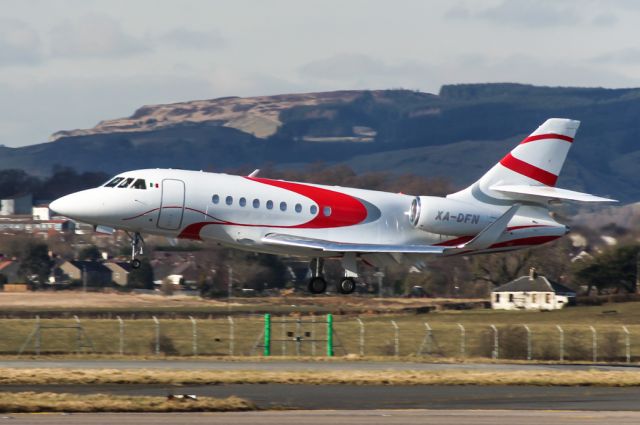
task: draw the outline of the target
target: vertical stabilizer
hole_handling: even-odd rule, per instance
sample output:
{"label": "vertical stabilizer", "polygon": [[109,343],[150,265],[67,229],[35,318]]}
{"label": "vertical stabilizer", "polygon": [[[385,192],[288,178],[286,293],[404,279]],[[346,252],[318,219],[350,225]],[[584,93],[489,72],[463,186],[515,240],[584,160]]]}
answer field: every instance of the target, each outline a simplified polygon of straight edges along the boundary
{"label": "vertical stabilizer", "polygon": [[532,186],[555,187],[559,175],[580,123],[579,121],[567,119],[551,118],[546,121],[504,157],[476,182],[464,190],[448,196],[450,198],[470,201],[474,200],[492,204],[505,205],[512,203],[503,194],[491,189],[492,186],[522,185]]}

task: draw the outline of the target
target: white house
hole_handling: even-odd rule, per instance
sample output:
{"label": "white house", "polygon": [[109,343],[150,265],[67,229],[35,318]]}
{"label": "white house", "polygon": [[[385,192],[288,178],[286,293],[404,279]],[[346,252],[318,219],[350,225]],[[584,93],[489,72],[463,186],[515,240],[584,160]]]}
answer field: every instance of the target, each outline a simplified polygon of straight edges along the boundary
{"label": "white house", "polygon": [[516,310],[552,310],[564,308],[567,305],[574,302],[576,295],[575,291],[557,283],[549,281],[545,276],[538,275],[532,267],[529,275],[520,277],[510,282],[493,289],[491,297],[491,304],[493,309]]}

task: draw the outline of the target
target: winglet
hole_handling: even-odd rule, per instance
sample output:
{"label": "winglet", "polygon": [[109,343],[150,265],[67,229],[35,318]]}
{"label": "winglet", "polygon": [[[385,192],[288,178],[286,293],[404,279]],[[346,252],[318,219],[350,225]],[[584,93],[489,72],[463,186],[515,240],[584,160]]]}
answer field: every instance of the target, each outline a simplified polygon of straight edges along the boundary
{"label": "winglet", "polygon": [[497,241],[507,228],[510,221],[514,217],[521,205],[517,203],[508,209],[505,213],[492,223],[486,227],[470,241],[464,244],[459,245],[455,248],[469,250],[475,250],[486,249]]}
{"label": "winglet", "polygon": [[256,169],[247,176],[249,177],[255,177],[259,174],[260,170],[261,169]]}

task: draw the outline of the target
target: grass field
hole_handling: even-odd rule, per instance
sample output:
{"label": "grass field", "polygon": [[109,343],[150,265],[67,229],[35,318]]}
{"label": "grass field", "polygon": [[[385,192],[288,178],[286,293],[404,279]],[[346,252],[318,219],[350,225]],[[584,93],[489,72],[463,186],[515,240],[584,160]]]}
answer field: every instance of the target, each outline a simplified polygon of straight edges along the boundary
{"label": "grass field", "polygon": [[[527,356],[527,324],[530,331],[532,358],[540,360],[559,360],[561,335],[556,325],[562,326],[564,360],[593,360],[594,340],[590,325],[596,330],[595,344],[597,361],[626,361],[627,338],[632,362],[640,357],[640,303],[622,303],[589,307],[574,307],[552,312],[512,312],[485,310],[446,311],[423,314],[360,315],[364,328],[364,345],[361,346],[361,329],[356,315],[334,315],[335,355],[362,354],[369,356],[394,356],[396,352],[396,331],[391,321],[398,325],[398,355],[405,357],[426,356],[436,358],[491,357],[494,346],[494,332],[490,325],[496,325],[499,337],[499,358],[522,359]],[[40,323],[48,328],[42,330],[40,337],[41,353],[95,352],[109,355],[119,354],[121,341],[124,355],[155,355],[157,334],[160,355],[260,355],[264,324],[262,315],[233,316],[233,327],[227,317],[197,320],[194,353],[194,324],[188,319],[160,319],[158,328],[152,319],[124,320],[121,335],[119,322],[114,319],[81,319],[84,334],[79,334],[74,319],[42,319]],[[272,355],[323,356],[326,352],[327,327],[323,315],[306,315],[289,314],[272,316]],[[15,355],[35,328],[35,320],[13,319],[0,319],[0,354]],[[34,352],[37,338],[35,334],[24,350],[28,355]],[[432,330],[428,338],[426,322]],[[71,326],[71,328],[50,328],[53,326]],[[464,326],[464,342],[461,329],[458,324]],[[93,349],[86,347],[90,339]],[[302,337],[301,342],[296,342],[296,336]]]}
{"label": "grass field", "polygon": [[338,385],[517,385],[556,386],[640,386],[640,372],[583,370],[571,371],[487,371],[461,370],[419,371],[405,370],[401,371],[387,370],[365,371],[357,369],[356,364],[352,370],[332,371],[224,371],[210,370],[188,371],[152,370],[94,370],[80,369],[76,370],[56,369],[0,369],[0,385],[79,385],[86,384],[99,385],[103,384],[174,385],[262,384],[272,383],[285,384]]}
{"label": "grass field", "polygon": [[2,392],[0,399],[0,412],[13,413],[58,412],[183,412],[198,411],[219,412],[255,410],[255,406],[248,401],[235,397],[220,399],[209,397],[201,397],[196,400],[169,400],[165,397],[107,395],[103,394],[82,394],[18,392],[14,393]]}

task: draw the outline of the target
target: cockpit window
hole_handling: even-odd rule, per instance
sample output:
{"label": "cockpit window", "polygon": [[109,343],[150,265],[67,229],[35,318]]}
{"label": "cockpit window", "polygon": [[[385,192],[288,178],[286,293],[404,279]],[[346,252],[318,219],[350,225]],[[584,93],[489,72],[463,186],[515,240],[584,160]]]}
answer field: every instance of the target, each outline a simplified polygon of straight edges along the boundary
{"label": "cockpit window", "polygon": [[126,180],[119,184],[118,187],[119,188],[125,188],[127,187],[133,182],[134,178],[126,178]]}
{"label": "cockpit window", "polygon": [[144,179],[137,179],[134,183],[132,187],[132,188],[137,189],[146,189],[146,183]]}
{"label": "cockpit window", "polygon": [[123,177],[117,177],[113,179],[103,186],[106,187],[114,187],[124,179]]}

